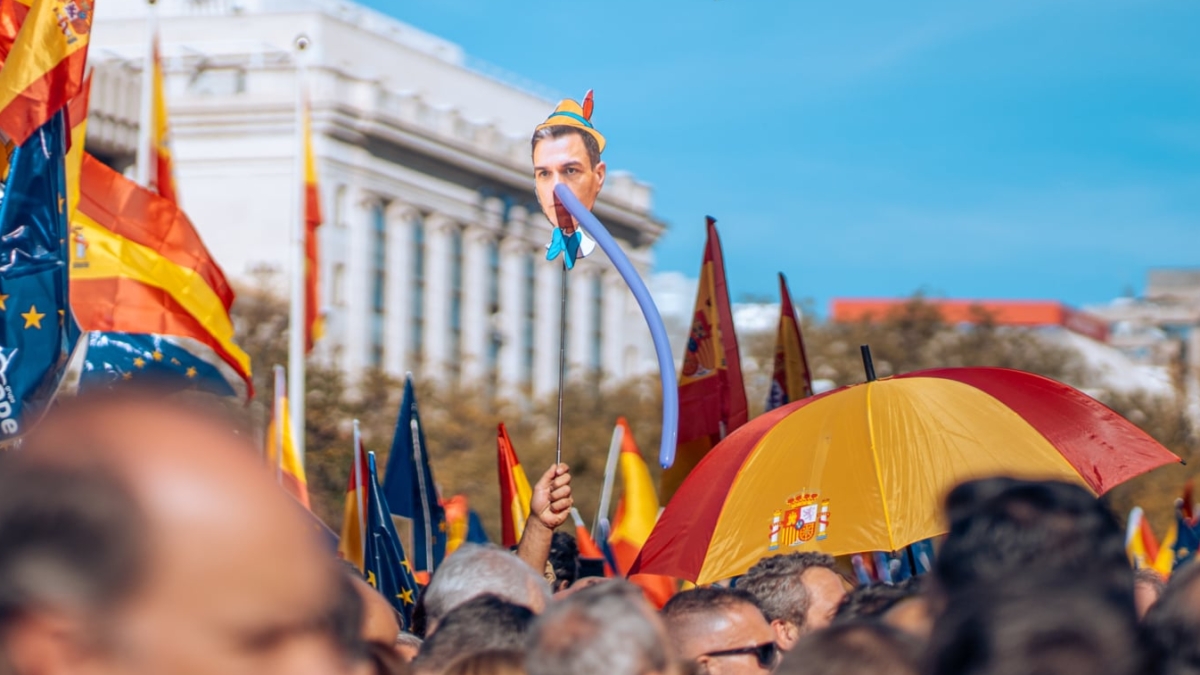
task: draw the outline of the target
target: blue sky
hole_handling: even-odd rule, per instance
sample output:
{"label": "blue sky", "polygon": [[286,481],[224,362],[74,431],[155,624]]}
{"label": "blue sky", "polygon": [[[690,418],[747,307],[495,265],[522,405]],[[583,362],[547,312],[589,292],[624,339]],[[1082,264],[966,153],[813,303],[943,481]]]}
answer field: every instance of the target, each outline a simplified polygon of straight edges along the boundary
{"label": "blue sky", "polygon": [[609,138],[606,160],[611,168],[630,170],[654,186],[656,211],[672,228],[656,248],[657,268],[696,276],[703,244],[703,216],[718,218],[733,299],[775,296],[775,270],[787,273],[794,296],[813,298],[822,312],[832,296],[904,296],[918,289],[948,297],[1059,299],[1076,305],[1107,301],[1130,288],[1140,290],[1148,267],[1200,265],[1200,2],[1143,0],[817,3],[788,0],[662,0],[538,3],[516,0],[367,0],[367,4],[463,46],[469,54],[574,97],[596,89],[595,123]]}

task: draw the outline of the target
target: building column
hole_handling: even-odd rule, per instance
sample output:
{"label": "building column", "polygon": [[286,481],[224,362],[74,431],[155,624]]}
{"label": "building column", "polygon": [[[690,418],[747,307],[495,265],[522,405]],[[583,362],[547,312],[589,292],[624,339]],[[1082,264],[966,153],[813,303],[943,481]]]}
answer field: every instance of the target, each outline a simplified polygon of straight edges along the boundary
{"label": "building column", "polygon": [[625,336],[645,323],[627,324],[626,309],[627,304],[636,304],[629,289],[615,269],[605,269],[602,275],[603,309],[603,327],[602,362],[605,375],[617,381],[622,380],[629,376],[624,367]]}
{"label": "building column", "polygon": [[348,200],[345,281],[344,347],[342,363],[350,383],[356,383],[369,363],[371,306],[371,252],[370,248],[371,228],[371,209],[380,202],[378,197],[364,190],[353,189]]}
{"label": "building column", "polygon": [[559,354],[561,271],[562,264],[560,260],[550,261],[545,260],[540,248],[535,258],[536,290],[536,310],[534,345],[535,351],[533,394],[537,398],[557,390],[558,382]]}
{"label": "building column", "polygon": [[489,229],[474,225],[466,228],[463,239],[463,280],[462,327],[462,377],[464,383],[479,384],[489,375],[487,371],[487,360],[491,313],[488,298],[491,271],[488,256],[488,247],[494,236]]}
{"label": "building column", "polygon": [[447,360],[449,356],[449,318],[451,234],[457,224],[445,215],[435,213],[428,216],[425,222],[426,251],[425,256],[425,325],[423,366],[425,377],[444,382],[447,371]]}
{"label": "building column", "polygon": [[521,231],[525,217],[524,208],[514,206],[509,213],[510,218],[506,235],[500,241],[500,286],[499,311],[491,317],[490,329],[502,339],[498,361],[500,392],[509,397],[518,397],[522,389],[523,379],[523,344],[525,287],[525,260],[530,248],[516,232]]}
{"label": "building column", "polygon": [[594,260],[579,260],[573,270],[568,272],[569,281],[567,347],[568,379],[577,379],[588,376],[590,370],[590,365],[592,325],[592,280],[598,270]]}
{"label": "building column", "polygon": [[411,297],[412,237],[412,224],[419,214],[413,206],[394,200],[388,207],[385,215],[387,230],[387,278],[386,285],[384,369],[393,376],[401,376],[412,367],[409,363],[410,341]]}

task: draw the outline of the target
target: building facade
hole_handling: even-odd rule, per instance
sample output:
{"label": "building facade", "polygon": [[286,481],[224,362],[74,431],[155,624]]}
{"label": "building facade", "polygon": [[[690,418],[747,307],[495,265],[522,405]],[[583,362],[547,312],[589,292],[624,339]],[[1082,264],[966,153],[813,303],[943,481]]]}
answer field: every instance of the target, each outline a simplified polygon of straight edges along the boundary
{"label": "building facade", "polygon": [[[469,59],[460,47],[353,3],[330,0],[158,0],[157,9],[178,190],[183,207],[228,275],[239,281],[263,269],[278,271],[281,294],[286,294],[291,228],[298,216],[297,64],[301,62],[311,107],[323,211],[320,277],[326,332],[314,355],[354,376],[371,367],[402,375],[406,370],[445,382],[494,383],[503,393],[543,395],[557,387],[561,264],[543,259],[551,228],[535,203],[528,137],[557,101]],[[90,54],[94,72],[88,150],[119,170],[132,171],[136,153],[141,77],[148,41],[147,5],[141,0],[108,0],[96,15]],[[636,375],[653,363],[649,335],[633,297],[600,251],[569,273],[568,355],[570,376],[596,371],[617,380]],[[595,210],[644,276],[650,274],[653,244],[666,228],[651,212],[651,189],[627,173],[612,170]],[[301,34],[311,41],[302,55],[293,47]],[[597,121],[603,125],[603,92]]]}

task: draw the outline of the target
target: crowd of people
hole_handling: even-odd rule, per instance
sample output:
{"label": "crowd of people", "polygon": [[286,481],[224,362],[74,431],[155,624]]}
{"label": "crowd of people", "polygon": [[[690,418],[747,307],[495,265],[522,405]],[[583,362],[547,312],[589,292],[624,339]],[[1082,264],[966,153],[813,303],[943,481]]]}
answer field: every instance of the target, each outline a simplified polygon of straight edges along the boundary
{"label": "crowd of people", "polygon": [[[578,554],[564,534],[516,554],[493,546],[463,545],[438,568],[419,598],[412,623],[404,628],[394,608],[357,569],[331,555],[295,503],[276,485],[245,430],[221,410],[145,393],[75,399],[56,408],[16,450],[0,453],[0,675],[103,673],[262,675],[409,673],[420,675],[684,675],[689,673],[812,675],[1180,675],[1200,673],[1200,564],[1178,569],[1169,581],[1130,568],[1117,520],[1091,493],[1073,484],[994,478],[961,484],[945,500],[946,533],[931,573],[899,584],[855,587],[827,554],[804,552],[764,558],[736,581],[681,591],[659,610],[630,582],[582,574]],[[571,503],[569,477],[553,469],[543,477],[531,523],[560,524]]]}

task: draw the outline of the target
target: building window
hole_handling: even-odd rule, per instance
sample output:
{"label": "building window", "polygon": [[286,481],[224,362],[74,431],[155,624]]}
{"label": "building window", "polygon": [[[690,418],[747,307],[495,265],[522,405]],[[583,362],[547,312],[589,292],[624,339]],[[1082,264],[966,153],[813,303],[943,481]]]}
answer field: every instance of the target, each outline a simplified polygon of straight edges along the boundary
{"label": "building window", "polygon": [[411,272],[412,276],[411,293],[410,341],[411,347],[410,359],[412,363],[420,365],[424,352],[423,346],[425,317],[425,278],[426,248],[424,223],[419,215],[413,222],[412,233],[412,261]]}
{"label": "building window", "polygon": [[370,346],[369,363],[372,368],[379,368],[383,367],[384,347],[384,327],[386,276],[386,251],[387,241],[386,222],[383,203],[374,203],[371,208],[371,243],[372,247],[371,268],[371,305]]}
{"label": "building window", "polygon": [[462,317],[463,295],[463,235],[461,229],[454,229],[451,235],[450,304],[450,315],[449,319],[450,337],[449,370],[452,381],[457,382],[461,370],[462,350]]}
{"label": "building window", "polygon": [[522,381],[528,386],[532,386],[535,356],[534,343],[535,321],[535,284],[536,276],[535,261],[533,253],[526,253],[524,260],[524,272],[522,300],[522,326],[521,339],[522,361]]}
{"label": "building window", "polygon": [[500,341],[494,320],[499,310],[500,260],[499,243],[493,239],[487,243],[487,262],[488,268],[487,285],[487,310],[489,318],[489,331],[486,350],[486,371],[490,381],[496,379],[500,345]]}
{"label": "building window", "polygon": [[601,277],[597,275],[591,278],[591,329],[590,342],[590,365],[593,372],[599,374],[602,368],[603,318],[603,290]]}

